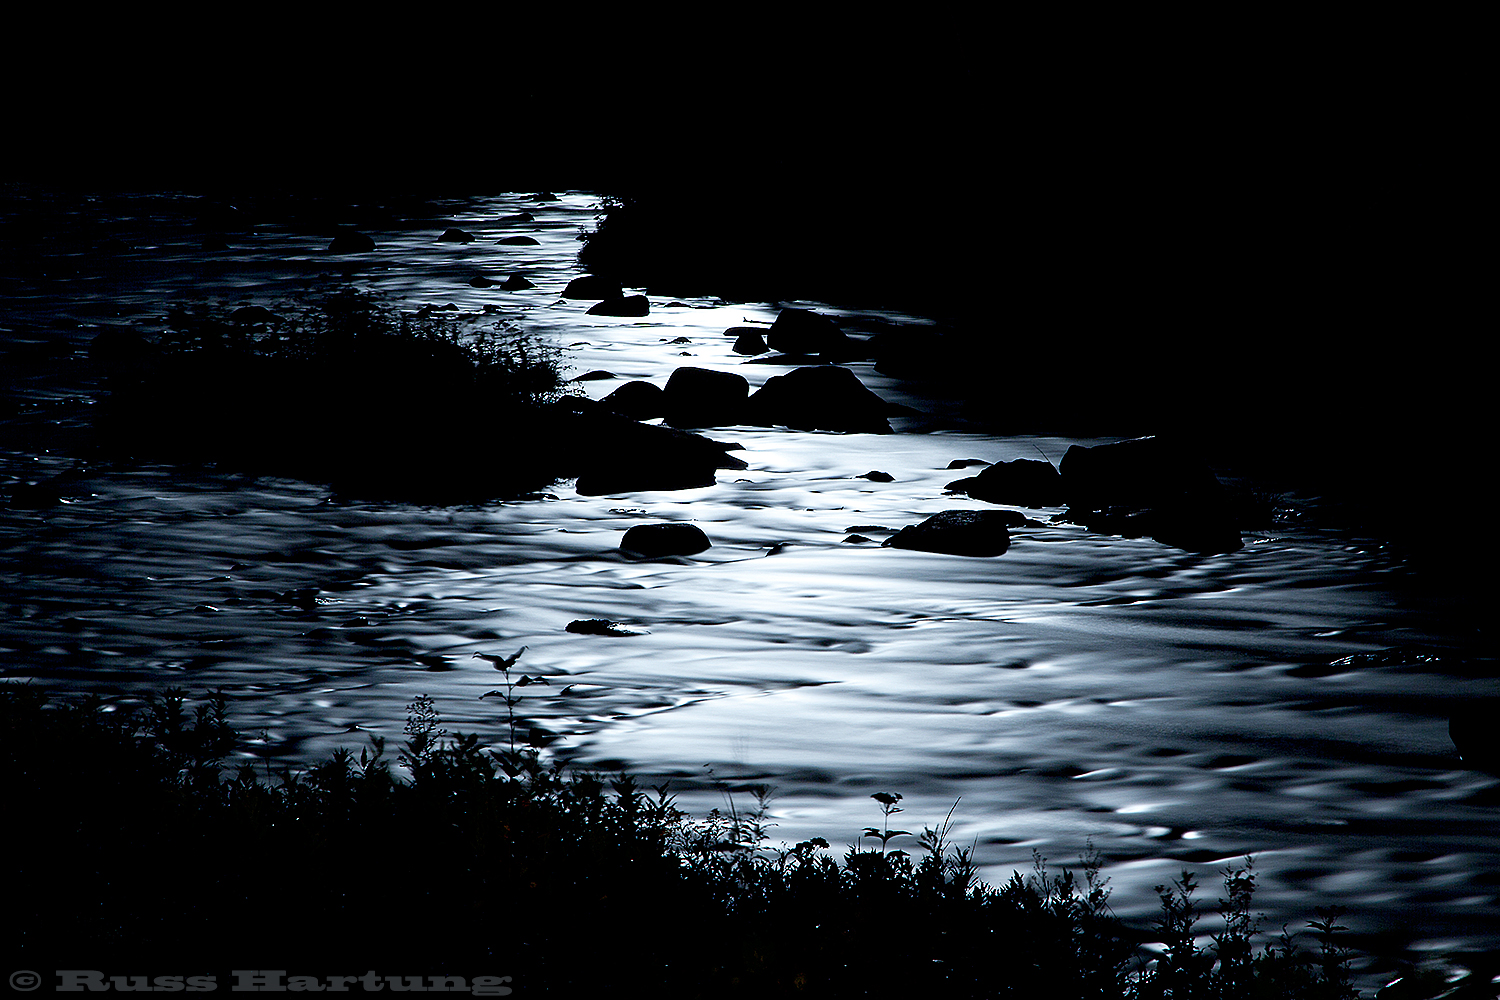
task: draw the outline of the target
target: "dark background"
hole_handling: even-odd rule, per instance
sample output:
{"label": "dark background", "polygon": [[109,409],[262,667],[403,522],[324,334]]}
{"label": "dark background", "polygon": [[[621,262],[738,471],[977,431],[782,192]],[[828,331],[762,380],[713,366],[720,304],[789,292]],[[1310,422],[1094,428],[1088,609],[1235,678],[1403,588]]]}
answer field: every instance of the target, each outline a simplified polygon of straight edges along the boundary
{"label": "dark background", "polygon": [[209,23],[93,25],[83,41],[71,25],[10,40],[4,176],[51,186],[188,191],[219,200],[268,191],[360,202],[509,190],[588,189],[634,201],[651,235],[626,244],[630,282],[659,290],[896,306],[939,318],[948,330],[944,359],[968,393],[1007,414],[1036,413],[1069,430],[1183,432],[1219,457],[1287,476],[1346,500],[1360,515],[1481,588],[1471,560],[1432,540],[1444,511],[1486,498],[1493,372],[1480,265],[1484,234],[1478,71],[1462,24],[1240,20],[1105,23],[1064,14],[1048,25],[999,19],[816,25],[735,11],[732,21],[659,33],[599,16],[525,23],[401,17],[317,26],[246,10]]}

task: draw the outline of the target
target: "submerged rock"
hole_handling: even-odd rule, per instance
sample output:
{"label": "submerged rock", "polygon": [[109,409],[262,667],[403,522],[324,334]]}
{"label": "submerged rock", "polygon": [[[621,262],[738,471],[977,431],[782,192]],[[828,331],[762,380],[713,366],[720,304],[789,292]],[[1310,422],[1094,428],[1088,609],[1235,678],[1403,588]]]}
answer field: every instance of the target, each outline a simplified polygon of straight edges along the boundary
{"label": "submerged rock", "polygon": [[532,237],[523,235],[502,238],[496,241],[498,245],[532,246],[540,245],[540,241]]}
{"label": "submerged rock", "polygon": [[988,502],[1030,507],[1061,506],[1066,503],[1061,475],[1050,463],[1037,460],[1019,459],[1011,462],[995,464],[983,470],[976,476],[951,482],[946,486],[947,490],[966,494],[972,498]]}
{"label": "submerged rock", "polygon": [[1017,515],[1013,512],[952,510],[935,514],[916,525],[905,527],[884,542],[883,546],[947,554],[983,557],[998,556],[1007,551],[1010,543],[1008,525]]}
{"label": "submerged rock", "polygon": [[742,423],[750,386],[745,378],[737,374],[693,367],[678,367],[669,378],[663,396],[665,421],[675,427],[709,427]]}
{"label": "submerged rock", "polygon": [[534,283],[522,276],[518,275],[512,275],[503,282],[500,287],[505,291],[516,291],[529,289],[535,287]]}
{"label": "submerged rock", "polygon": [[333,239],[328,248],[329,252],[339,254],[368,252],[374,250],[375,246],[374,239],[365,234],[351,230],[341,232]]}
{"label": "submerged rock", "polygon": [[647,557],[680,556],[693,555],[711,548],[711,543],[705,533],[695,525],[683,523],[661,523],[635,526],[627,530],[620,544],[620,550]]}
{"label": "submerged rock", "polygon": [[746,422],[763,426],[783,425],[796,430],[826,430],[847,432],[890,433],[891,429],[886,416],[888,406],[879,396],[864,386],[853,372],[846,368],[831,365],[798,368],[784,375],[772,377],[749,399]]}
{"label": "submerged rock", "polygon": [[439,242],[455,242],[465,244],[474,241],[474,236],[470,233],[458,228],[448,228],[443,232],[439,238]]}

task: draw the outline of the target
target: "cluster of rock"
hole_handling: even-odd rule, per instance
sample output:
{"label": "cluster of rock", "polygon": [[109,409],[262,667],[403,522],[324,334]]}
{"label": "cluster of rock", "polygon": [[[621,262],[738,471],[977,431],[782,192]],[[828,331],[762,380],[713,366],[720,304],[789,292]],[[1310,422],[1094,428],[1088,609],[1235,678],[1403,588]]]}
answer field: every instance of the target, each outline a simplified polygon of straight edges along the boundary
{"label": "cluster of rock", "polygon": [[1133,537],[1148,537],[1192,552],[1211,553],[1233,552],[1243,545],[1239,529],[1260,517],[1227,491],[1206,464],[1169,439],[1153,436],[1096,446],[1072,445],[1056,469],[1046,462],[1025,459],[992,465],[978,475],[949,483],[948,490],[988,502],[1030,507],[1067,505],[1063,519],[1105,533]]}
{"label": "cluster of rock", "polygon": [[735,425],[784,426],[798,430],[820,430],[863,433],[891,433],[887,414],[891,408],[849,369],[834,365],[806,366],[770,379],[752,395],[748,381],[738,374],[694,367],[680,367],[671,374],[664,389],[646,381],[628,381],[599,402],[604,408],[638,421],[660,418],[674,428],[698,428]]}

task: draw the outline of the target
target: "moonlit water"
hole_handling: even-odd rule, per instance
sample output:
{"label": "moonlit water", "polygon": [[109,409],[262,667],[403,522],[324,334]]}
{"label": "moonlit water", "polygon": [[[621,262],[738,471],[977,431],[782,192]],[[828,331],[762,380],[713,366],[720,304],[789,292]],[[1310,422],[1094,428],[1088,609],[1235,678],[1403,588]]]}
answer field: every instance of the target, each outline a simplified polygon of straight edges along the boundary
{"label": "moonlit water", "polygon": [[[559,736],[548,751],[583,767],[622,768],[671,787],[694,813],[727,803],[717,786],[768,786],[776,841],[826,837],[838,851],[881,818],[871,792],[903,794],[896,826],[916,832],[952,813],[954,842],[973,845],[991,883],[1030,868],[1033,851],[1070,866],[1090,844],[1102,854],[1119,916],[1147,924],[1157,904],[1151,888],[1190,868],[1211,911],[1220,868],[1254,854],[1267,930],[1302,927],[1316,906],[1347,906],[1345,922],[1388,955],[1500,948],[1500,781],[1461,767],[1445,725],[1456,704],[1500,694],[1492,669],[1460,660],[1461,624],[1434,616],[1407,570],[1376,542],[1324,524],[1316,497],[1284,496],[1273,528],[1245,533],[1244,550],[1210,557],[1049,521],[1056,509],[1034,509],[1003,557],[975,559],[880,548],[888,534],[937,511],[991,506],[944,493],[955,459],[1059,458],[1075,438],[985,436],[954,420],[955,402],[879,376],[866,363],[849,366],[878,394],[923,412],[893,420],[896,435],[850,435],[736,427],[704,432],[742,445],[747,470],[721,472],[714,488],[586,498],[561,481],[548,499],[448,508],[330,501],[326,487],[164,467],[84,471],[58,508],[0,511],[0,664],[8,680],[134,696],[176,685],[195,697],[223,687],[249,752],[301,763],[380,734],[399,744],[408,703],[431,694],[448,727],[508,745],[510,725],[493,697],[502,677],[475,655],[526,651],[517,667],[550,683],[525,689],[516,728]],[[102,259],[84,249],[8,296],[2,317],[13,343],[85,346],[107,326],[159,327],[165,302],[201,295],[231,307],[349,283],[385,294],[405,309],[452,304],[478,326],[532,331],[564,350],[572,373],[610,372],[577,385],[596,399],[634,377],[662,383],[678,364],[739,372],[755,386],[788,369],[734,355],[726,328],[770,324],[775,304],[655,298],[644,320],[585,316],[589,302],[560,300],[597,199],[571,192],[549,202],[514,195],[439,204],[431,218],[390,218],[370,255],[330,257],[326,237],[263,224],[210,254],[159,197],[81,206],[76,225],[107,219],[127,248]],[[65,349],[11,367],[6,390],[64,431],[86,418],[94,386],[72,379]],[[617,549],[632,524],[691,520],[714,542],[697,557],[643,562]],[[439,434],[468,435],[476,462],[505,462],[506,427],[448,427],[438,414],[412,414]],[[73,467],[71,456],[37,449],[4,455],[5,482],[39,479]],[[856,336],[872,322],[920,323],[920,318],[804,306],[833,314]],[[571,620],[614,620],[639,635],[569,634]],[[518,273],[538,286],[515,294],[467,284]],[[437,242],[450,225],[476,235],[468,245]],[[496,244],[510,234],[536,237],[537,247]],[[313,428],[331,443],[359,428]],[[526,210],[534,223],[499,221]]]}

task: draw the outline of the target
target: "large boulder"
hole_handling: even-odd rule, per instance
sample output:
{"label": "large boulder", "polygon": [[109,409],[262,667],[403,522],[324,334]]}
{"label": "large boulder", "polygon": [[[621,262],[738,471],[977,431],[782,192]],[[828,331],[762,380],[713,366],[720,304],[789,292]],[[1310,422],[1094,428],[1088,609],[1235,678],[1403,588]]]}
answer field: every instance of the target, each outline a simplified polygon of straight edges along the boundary
{"label": "large boulder", "polygon": [[1207,465],[1170,440],[1153,436],[1096,446],[1073,445],[1066,451],[1060,464],[1065,496],[1071,506],[1094,510],[1112,506],[1129,507],[1147,507],[1220,498],[1224,491]]}
{"label": "large boulder", "polygon": [[1008,525],[1018,521],[1015,512],[951,510],[932,515],[917,525],[905,527],[884,542],[883,546],[947,554],[982,557],[998,556],[1007,551],[1010,541]]}
{"label": "large boulder", "polygon": [[664,414],[666,422],[675,427],[706,427],[736,424],[743,421],[749,392],[748,380],[737,374],[693,367],[679,367],[670,376],[664,391]]}
{"label": "large boulder", "polygon": [[736,354],[751,356],[765,354],[769,349],[765,342],[763,333],[760,329],[740,327],[727,332],[738,334],[732,348]]}
{"label": "large boulder", "polygon": [[746,422],[762,426],[782,425],[797,430],[826,430],[848,432],[891,433],[886,414],[889,408],[881,398],[865,386],[851,370],[842,367],[829,365],[798,368],[784,375],[772,377],[748,400]]}
{"label": "large boulder", "polygon": [[639,421],[663,416],[666,411],[665,395],[663,390],[653,383],[635,379],[620,386],[600,400],[600,405],[611,411]]}
{"label": "large boulder", "polygon": [[681,556],[693,555],[711,548],[711,542],[703,531],[695,525],[684,523],[659,523],[634,526],[626,531],[620,544],[621,551],[648,557]]}
{"label": "large boulder", "polygon": [[818,356],[829,359],[845,359],[858,356],[859,352],[855,345],[831,318],[801,308],[786,308],[781,310],[766,336],[766,341],[771,350],[795,355]]}
{"label": "large boulder", "polygon": [[620,298],[624,295],[622,289],[617,281],[597,275],[584,275],[570,281],[562,293],[563,298],[589,300],[604,300]]}
{"label": "large boulder", "polygon": [[715,485],[717,469],[746,469],[747,463],[726,453],[736,447],[669,427],[640,423],[605,409],[601,404],[575,398],[560,402],[551,408],[551,421],[562,453],[559,464],[562,476],[577,476],[576,490],[585,496],[645,491],[690,489]]}
{"label": "large boulder", "polygon": [[1037,460],[1020,459],[1010,462],[998,463],[985,469],[976,476],[958,480],[948,484],[947,489],[987,502],[1030,507],[1060,506],[1066,503],[1060,473],[1048,462]]}
{"label": "large boulder", "polygon": [[628,317],[642,317],[649,314],[649,299],[644,295],[622,296],[601,300],[585,312],[589,315],[598,315]]}
{"label": "large boulder", "polygon": [[1209,467],[1172,441],[1158,437],[1146,437],[1098,446],[1070,446],[1059,467],[1071,519],[1094,530],[1131,537],[1149,537],[1185,550],[1206,553],[1232,552],[1242,546],[1234,504]]}

